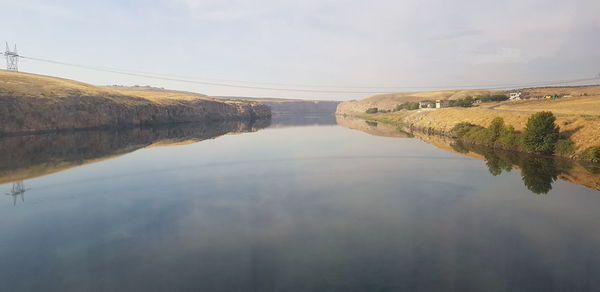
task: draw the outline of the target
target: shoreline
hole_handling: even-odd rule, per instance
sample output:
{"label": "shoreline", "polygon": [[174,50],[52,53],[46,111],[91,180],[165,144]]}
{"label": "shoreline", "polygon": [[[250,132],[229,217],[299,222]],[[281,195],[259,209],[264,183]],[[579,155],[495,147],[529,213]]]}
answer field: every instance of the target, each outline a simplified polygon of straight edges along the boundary
{"label": "shoreline", "polygon": [[408,123],[404,120],[402,118],[401,114],[395,113],[369,114],[358,114],[336,113],[337,116],[349,117],[359,119],[366,121],[372,121],[379,122],[394,126],[399,130],[411,133],[418,133],[426,135],[433,135],[447,138],[468,145],[479,147],[484,147],[490,150],[505,151],[521,154],[533,155],[541,157],[566,159],[575,161],[596,164],[600,163],[582,157],[582,153],[585,152],[585,149],[568,156],[556,154],[558,153],[548,154],[535,153],[518,149],[509,149],[498,147],[493,147],[488,145],[476,143],[458,138],[452,133],[448,126],[443,128],[435,127],[420,127],[412,123]]}

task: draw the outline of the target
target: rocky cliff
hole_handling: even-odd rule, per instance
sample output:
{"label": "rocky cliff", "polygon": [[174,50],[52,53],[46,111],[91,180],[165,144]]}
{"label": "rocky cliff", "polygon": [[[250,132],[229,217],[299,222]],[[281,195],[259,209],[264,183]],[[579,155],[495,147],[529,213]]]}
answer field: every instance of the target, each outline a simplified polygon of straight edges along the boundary
{"label": "rocky cliff", "polygon": [[257,102],[237,101],[224,101],[202,96],[167,91],[118,90],[98,87],[70,80],[38,75],[5,71],[0,71],[0,134],[5,134],[77,129],[118,127],[123,126],[223,120],[243,120],[270,117],[271,113],[269,106]]}

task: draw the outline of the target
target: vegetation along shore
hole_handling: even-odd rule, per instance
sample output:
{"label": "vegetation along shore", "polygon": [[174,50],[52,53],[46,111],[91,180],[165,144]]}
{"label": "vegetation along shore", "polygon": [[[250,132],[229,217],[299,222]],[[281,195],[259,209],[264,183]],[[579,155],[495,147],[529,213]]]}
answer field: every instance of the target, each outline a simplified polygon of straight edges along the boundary
{"label": "vegetation along shore", "polygon": [[387,123],[406,129],[447,136],[455,138],[466,144],[481,145],[505,150],[561,156],[576,159],[600,162],[600,113],[600,86],[575,86],[573,87],[558,87],[532,88],[513,91],[469,90],[450,90],[430,92],[377,95],[364,99],[340,103],[337,109],[337,114],[350,116]]}

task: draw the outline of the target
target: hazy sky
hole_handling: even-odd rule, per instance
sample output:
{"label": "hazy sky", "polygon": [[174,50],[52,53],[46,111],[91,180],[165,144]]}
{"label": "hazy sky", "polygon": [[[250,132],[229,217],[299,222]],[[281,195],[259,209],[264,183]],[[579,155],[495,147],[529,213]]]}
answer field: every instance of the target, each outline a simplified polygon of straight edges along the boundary
{"label": "hazy sky", "polygon": [[[51,1],[1,0],[0,40],[17,43],[22,55],[78,64],[181,76],[202,80],[226,79],[289,84],[337,85],[342,88],[313,88],[321,90],[379,91],[379,87],[445,86],[452,87],[522,83],[592,77],[600,72],[600,0],[481,0],[339,1],[317,0],[292,1],[192,0],[158,0],[154,1],[122,0],[86,1],[56,0]],[[346,99],[363,97],[367,94],[289,92],[221,87],[144,78],[81,69],[29,60],[22,60],[21,71],[60,76],[97,84],[149,85],[200,92],[215,95],[262,96]]]}

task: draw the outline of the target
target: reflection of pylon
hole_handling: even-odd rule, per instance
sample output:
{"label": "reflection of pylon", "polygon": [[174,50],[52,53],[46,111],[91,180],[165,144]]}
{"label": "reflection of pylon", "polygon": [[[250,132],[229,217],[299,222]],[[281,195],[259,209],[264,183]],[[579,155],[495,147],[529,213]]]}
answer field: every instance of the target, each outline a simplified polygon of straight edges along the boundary
{"label": "reflection of pylon", "polygon": [[24,202],[24,194],[26,191],[24,184],[22,181],[20,181],[12,184],[12,188],[10,192],[5,194],[13,197],[13,205],[16,205],[17,201],[17,197],[20,197],[22,202]]}
{"label": "reflection of pylon", "polygon": [[14,71],[18,71],[18,62],[20,57],[18,54],[16,45],[15,43],[14,50],[10,51],[8,43],[6,43],[6,49],[4,53],[2,53],[6,56],[7,70]]}

